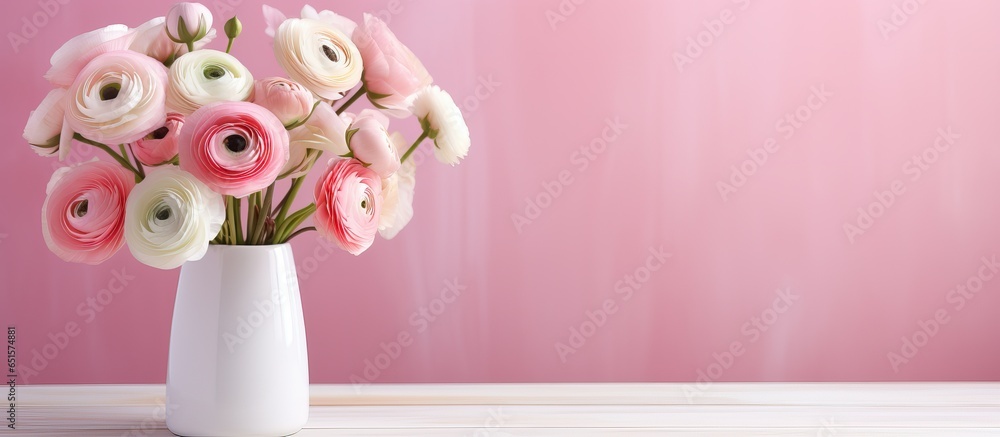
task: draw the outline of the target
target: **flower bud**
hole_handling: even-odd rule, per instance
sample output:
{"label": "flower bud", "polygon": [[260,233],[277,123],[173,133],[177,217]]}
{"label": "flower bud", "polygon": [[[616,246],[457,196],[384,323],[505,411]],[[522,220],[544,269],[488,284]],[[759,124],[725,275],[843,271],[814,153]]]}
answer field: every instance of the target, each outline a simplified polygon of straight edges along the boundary
{"label": "flower bud", "polygon": [[166,31],[171,40],[178,43],[192,43],[201,39],[207,35],[213,24],[213,17],[208,8],[199,3],[183,2],[175,5],[171,8],[166,18]]}
{"label": "flower bud", "polygon": [[224,26],[224,31],[229,39],[234,39],[239,36],[242,30],[242,24],[240,20],[235,16],[234,16],[226,22]]}

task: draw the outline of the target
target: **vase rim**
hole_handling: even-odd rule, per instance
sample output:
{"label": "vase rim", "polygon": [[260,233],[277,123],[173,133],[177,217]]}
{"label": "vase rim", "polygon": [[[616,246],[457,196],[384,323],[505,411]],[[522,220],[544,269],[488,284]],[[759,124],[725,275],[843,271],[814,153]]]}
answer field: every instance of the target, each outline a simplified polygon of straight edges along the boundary
{"label": "vase rim", "polygon": [[289,242],[278,244],[256,245],[241,245],[219,244],[210,244],[209,247],[210,248],[216,247],[217,248],[238,249],[271,248],[278,248],[286,246],[291,246]]}

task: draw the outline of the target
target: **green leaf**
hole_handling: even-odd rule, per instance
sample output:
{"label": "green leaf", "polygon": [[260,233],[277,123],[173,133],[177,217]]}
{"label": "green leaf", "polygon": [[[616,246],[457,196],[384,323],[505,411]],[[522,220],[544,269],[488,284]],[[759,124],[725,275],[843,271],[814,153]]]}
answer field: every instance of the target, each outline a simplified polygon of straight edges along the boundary
{"label": "green leaf", "polygon": [[367,91],[367,95],[370,101],[371,100],[378,100],[386,98],[392,96],[392,94],[382,94],[370,91]]}
{"label": "green leaf", "polygon": [[317,100],[313,105],[311,110],[309,114],[303,119],[292,123],[284,127],[289,131],[292,130],[305,124],[312,116],[316,109],[322,102],[321,100]]}
{"label": "green leaf", "polygon": [[183,16],[180,16],[178,22],[178,27],[177,32],[179,41],[175,42],[185,43],[194,42],[193,36],[189,32]]}
{"label": "green leaf", "polygon": [[346,133],[346,143],[349,149],[353,153],[353,149],[350,149],[351,140],[355,133],[359,131],[360,130],[356,128],[354,129],[349,129]]}
{"label": "green leaf", "polygon": [[428,117],[424,117],[419,119],[420,126],[424,132],[426,132],[428,137],[432,139],[436,138],[439,132],[439,130],[432,129]]}

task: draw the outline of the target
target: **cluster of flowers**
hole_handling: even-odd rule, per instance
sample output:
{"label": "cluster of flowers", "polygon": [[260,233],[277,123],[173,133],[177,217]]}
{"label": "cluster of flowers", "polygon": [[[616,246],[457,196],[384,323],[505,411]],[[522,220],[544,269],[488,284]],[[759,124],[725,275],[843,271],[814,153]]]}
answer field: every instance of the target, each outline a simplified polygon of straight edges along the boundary
{"label": "cluster of flowers", "polygon": [[[426,139],[432,139],[437,160],[453,166],[466,156],[470,145],[469,131],[451,95],[436,86],[422,64],[379,19],[366,13],[362,25],[332,12],[304,6],[300,18],[287,18],[276,9],[264,5],[264,16],[276,59],[290,78],[255,79],[230,51],[243,26],[235,16],[223,25],[229,43],[225,52],[205,48],[216,36],[211,12],[199,3],[178,3],[166,14],[136,27],[112,25],[74,37],[54,53],[46,79],[55,86],[28,119],[23,136],[39,155],[65,158],[76,142],[103,149],[115,162],[96,160],[57,170],[49,182],[42,214],[43,235],[49,248],[63,260],[93,264],[105,261],[126,244],[138,261],[166,270],[203,256],[209,244],[281,244],[303,231],[315,229],[355,256],[370,247],[377,234],[389,239],[411,220],[415,166],[408,156]],[[323,153],[333,156],[314,190],[315,202],[294,212],[290,207],[306,175]],[[412,115],[418,119],[423,132],[410,146],[399,133],[388,134],[389,116],[402,119]],[[353,114],[344,110],[364,95],[376,107]],[[274,203],[275,181],[291,177],[287,195]],[[312,215],[315,227],[299,228]]]}

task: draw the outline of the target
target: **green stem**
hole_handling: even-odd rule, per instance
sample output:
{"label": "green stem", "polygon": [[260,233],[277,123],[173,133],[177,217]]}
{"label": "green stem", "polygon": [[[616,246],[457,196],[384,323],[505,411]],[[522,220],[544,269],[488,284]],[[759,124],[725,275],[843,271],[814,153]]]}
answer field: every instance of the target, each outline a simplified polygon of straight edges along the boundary
{"label": "green stem", "polygon": [[272,211],[270,211],[269,215],[272,219],[278,213],[281,208],[283,208],[284,204],[287,199],[287,194],[286,192],[286,196],[281,199],[278,204],[274,207]]}
{"label": "green stem", "polygon": [[233,201],[234,203],[234,210],[235,232],[236,244],[240,245],[244,243],[243,236],[243,232],[241,220],[242,213],[241,200],[234,197]]}
{"label": "green stem", "polygon": [[227,196],[227,221],[226,219],[228,234],[228,244],[232,244],[234,243],[233,239],[235,235],[235,220],[234,215],[235,196]]}
{"label": "green stem", "polygon": [[228,42],[227,47],[225,53],[230,53],[232,46],[233,46],[234,38],[230,38]]}
{"label": "green stem", "polygon": [[296,195],[305,179],[305,175],[301,177],[294,178],[288,191],[281,202],[281,207],[275,220],[276,226],[281,224],[284,220]]}
{"label": "green stem", "polygon": [[[266,226],[266,222],[269,217],[269,213],[272,207],[273,195],[275,187],[275,183],[273,182],[267,189],[263,206],[262,211],[261,225],[262,229]],[[258,244],[263,244],[264,235],[262,233],[259,238]]]}
{"label": "green stem", "polygon": [[229,228],[224,225],[223,227],[220,231],[215,240],[217,245],[218,244],[225,245],[229,243],[227,243],[226,234],[228,233],[228,229]]}
{"label": "green stem", "polygon": [[248,201],[247,205],[248,211],[247,213],[248,217],[247,221],[246,244],[252,244],[253,236],[253,231],[256,227],[257,215],[258,212],[256,198],[256,193],[251,193],[248,197]]}
{"label": "green stem", "polygon": [[334,111],[338,115],[342,114],[346,109],[363,95],[367,92],[366,86],[362,85],[354,95],[341,106]]}
{"label": "green stem", "polygon": [[[270,210],[270,207],[273,196],[274,187],[273,183],[267,188],[263,203],[260,208],[260,210],[256,215],[257,218],[254,227],[252,235],[248,240],[248,244],[260,244],[261,234],[263,230],[266,217],[266,212]],[[259,200],[260,195],[259,191],[256,195]]]}
{"label": "green stem", "polygon": [[129,150],[132,154],[133,159],[134,159],[137,170],[138,170],[141,177],[145,178],[145,173],[144,168],[142,164],[137,157],[134,152],[131,145],[129,145]]}
{"label": "green stem", "polygon": [[312,226],[309,227],[301,228],[290,235],[285,241],[286,242],[303,233],[310,231],[317,231],[316,227]]}
{"label": "green stem", "polygon": [[98,148],[105,151],[124,167],[134,173],[138,181],[141,181],[142,177],[138,171],[131,164],[127,159],[119,155],[108,146],[102,143],[90,140],[77,133],[74,133],[73,139]]}
{"label": "green stem", "polygon": [[401,158],[400,161],[401,163],[405,162],[408,157],[413,153],[423,140],[428,137],[428,131],[423,131],[422,133],[413,144]]}
{"label": "green stem", "polygon": [[188,50],[189,53],[194,51],[194,45],[193,41],[188,41],[186,43]]}
{"label": "green stem", "polygon": [[291,214],[277,231],[276,229],[275,244],[280,244],[288,240],[288,234],[312,214],[316,209],[316,203],[311,203],[305,207]]}
{"label": "green stem", "polygon": [[[293,178],[291,185],[287,193],[279,203],[279,207],[277,211],[277,216],[274,223],[274,229],[273,244],[282,244],[280,237],[282,232],[285,228],[286,217],[302,184],[305,179],[305,175],[297,178]],[[319,150],[315,150],[316,154],[308,165],[307,173],[310,170],[323,152]],[[294,224],[293,228],[299,224]],[[315,210],[315,204],[312,209]]]}

